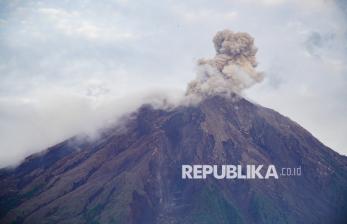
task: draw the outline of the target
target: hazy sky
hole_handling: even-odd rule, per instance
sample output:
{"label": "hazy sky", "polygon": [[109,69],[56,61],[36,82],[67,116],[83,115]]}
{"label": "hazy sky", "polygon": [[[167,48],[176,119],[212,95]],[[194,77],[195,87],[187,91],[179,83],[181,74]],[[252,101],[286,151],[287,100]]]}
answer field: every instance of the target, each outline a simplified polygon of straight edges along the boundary
{"label": "hazy sky", "polygon": [[196,59],[214,57],[212,38],[217,31],[227,28],[236,31],[248,32],[254,37],[258,52],[259,69],[267,74],[265,80],[245,93],[248,98],[255,102],[274,109],[298,122],[326,145],[343,154],[347,154],[347,44],[346,7],[342,1],[316,0],[272,0],[208,1],[199,0],[183,1],[100,0],[96,1],[80,0],[39,1],[1,0],[0,5],[0,167],[16,163],[31,153],[39,151],[79,132],[94,130],[97,126],[134,108],[142,102],[137,95],[143,96],[152,91],[172,90],[170,94],[184,91],[187,82],[195,77]]}

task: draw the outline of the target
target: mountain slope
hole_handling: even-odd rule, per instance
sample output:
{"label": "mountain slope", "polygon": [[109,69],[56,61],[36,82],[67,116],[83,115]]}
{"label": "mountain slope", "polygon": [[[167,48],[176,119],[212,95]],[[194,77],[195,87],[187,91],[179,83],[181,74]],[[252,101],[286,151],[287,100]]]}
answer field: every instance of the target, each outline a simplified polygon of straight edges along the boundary
{"label": "mountain slope", "polygon": [[[73,138],[46,150],[46,152],[29,157],[16,169],[3,169],[0,173],[0,223],[199,223],[346,223],[347,201],[347,159],[326,147],[296,123],[272,110],[251,103],[244,99],[226,98],[215,96],[205,100],[196,106],[179,107],[169,111],[143,106],[129,121],[125,129],[112,128],[106,131],[96,140],[90,141]],[[302,167],[302,176],[263,180],[218,180],[211,178],[204,180],[189,180],[181,178],[181,168],[182,164],[273,164],[277,167]]]}

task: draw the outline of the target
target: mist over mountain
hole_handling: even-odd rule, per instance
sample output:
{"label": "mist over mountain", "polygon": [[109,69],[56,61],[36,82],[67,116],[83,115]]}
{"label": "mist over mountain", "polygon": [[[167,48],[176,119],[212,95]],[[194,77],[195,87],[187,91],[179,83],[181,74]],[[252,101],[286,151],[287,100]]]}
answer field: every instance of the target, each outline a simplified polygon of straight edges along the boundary
{"label": "mist over mountain", "polygon": [[[126,126],[121,129],[115,127],[105,130],[99,139],[91,141],[74,138],[69,139],[41,153],[28,157],[21,165],[14,169],[2,169],[0,176],[0,216],[1,223],[206,223],[346,223],[347,181],[347,158],[326,147],[298,124],[272,110],[252,103],[235,95],[230,98],[219,96],[208,97],[196,105],[177,107],[171,110],[156,109],[145,105],[132,115]],[[217,180],[211,177],[204,180],[181,179],[181,167],[185,164],[273,164],[277,167],[302,167],[302,176],[263,180]]]}
{"label": "mist over mountain", "polygon": [[[111,0],[89,1],[83,0],[65,1],[50,0],[44,1],[30,0],[22,1],[0,0],[0,166],[17,165],[26,157],[58,143],[79,133],[93,131],[103,124],[104,118],[113,119],[120,113],[132,111],[143,103],[133,105],[135,100],[128,95],[144,95],[157,88],[178,90],[184,92],[187,83],[194,79],[195,62],[202,57],[201,62],[208,62],[198,69],[202,77],[213,64],[219,65],[213,69],[227,74],[238,66],[226,66],[238,48],[220,48],[217,40],[218,50],[223,53],[216,54],[210,38],[218,31],[225,28],[240,32],[248,32],[255,40],[254,44],[259,49],[257,53],[258,70],[266,72],[263,82],[248,89],[245,94],[254,101],[288,116],[303,126],[327,146],[342,154],[347,154],[346,123],[347,99],[347,60],[346,41],[347,25],[346,0],[284,0],[206,1],[196,0],[176,2],[143,0],[139,1]],[[220,75],[209,83],[218,83],[217,87],[228,84],[219,82]],[[250,76],[248,84],[259,82]],[[252,48],[248,48],[249,56],[254,52]]]}
{"label": "mist over mountain", "polygon": [[[139,102],[129,102],[126,112],[119,114],[107,107],[101,108],[104,114],[118,119],[117,123],[106,125],[106,118],[97,127],[103,127],[94,137],[79,135],[70,138],[39,153],[30,155],[18,167],[0,169],[0,223],[131,223],[136,224],[199,223],[245,223],[249,224],[286,223],[325,223],[343,224],[347,222],[347,158],[328,148],[298,124],[275,111],[246,100],[243,91],[262,81],[265,74],[257,70],[256,49],[253,37],[247,33],[235,32],[226,29],[218,32],[213,39],[216,54],[211,59],[199,59],[196,77],[188,84],[185,94],[173,99],[164,95],[150,97]],[[205,179],[183,178],[183,166],[206,165],[215,167],[226,165],[241,167],[252,165],[275,167],[280,173],[273,178],[250,178],[220,179],[209,176]],[[300,169],[300,175],[283,175],[283,169]],[[239,175],[248,175],[248,170],[240,170]],[[97,123],[95,113],[91,121]]]}
{"label": "mist over mountain", "polygon": [[[89,98],[62,97],[62,102],[69,98],[68,103],[57,103],[52,96],[39,91],[37,95],[44,98],[50,106],[42,110],[40,100],[27,99],[21,100],[37,107],[42,112],[45,121],[52,121],[59,130],[51,140],[36,134],[32,128],[20,130],[34,137],[35,143],[45,145],[58,137],[64,141],[38,153],[29,156],[17,166],[0,169],[0,223],[102,223],[141,224],[244,223],[248,224],[269,223],[322,223],[347,224],[347,158],[330,149],[297,123],[273,110],[249,101],[245,98],[244,91],[264,80],[264,73],[258,70],[256,57],[257,51],[254,39],[250,34],[226,29],[216,33],[213,40],[216,55],[198,60],[196,77],[188,83],[185,93],[172,97],[165,88],[165,94],[144,95],[131,100],[128,93],[125,102],[117,104],[107,94],[110,90],[108,86],[118,82],[120,78],[105,78],[107,84],[95,80],[88,84],[86,93]],[[139,37],[137,29],[135,36],[127,32],[120,36],[118,30],[86,23],[71,24],[64,19],[58,28],[77,37],[71,45],[77,40],[94,41],[105,49],[117,37],[124,41]],[[184,178],[183,166],[207,165],[210,169],[225,165],[237,167],[259,166],[272,167],[279,172],[272,178],[249,178],[249,170],[240,170],[236,179],[218,179],[215,172],[206,178]],[[304,57],[316,57],[323,62],[320,50],[331,47],[328,42],[334,39],[337,44],[341,37],[312,31],[301,50],[305,50]],[[169,76],[169,69],[176,67],[175,59],[183,55],[171,53],[171,45],[159,40],[159,45],[148,45],[149,52],[157,52],[164,48],[166,56],[154,61],[153,71],[162,64]],[[61,17],[79,18],[81,14],[47,7],[39,10],[41,14],[48,15],[54,22]],[[97,69],[97,73],[118,68],[111,48],[106,61],[96,56],[86,68],[102,63],[110,64],[102,69]],[[324,72],[337,70],[339,75],[344,71],[341,61],[328,59]],[[10,152],[17,147],[6,147],[17,145],[30,151],[33,146],[23,142],[15,142],[8,137],[3,148]],[[132,57],[126,67],[133,68],[147,61],[137,55]],[[126,88],[139,90],[146,87],[145,83],[136,83],[136,79],[130,79]],[[136,54],[148,55],[142,48],[147,43],[142,41],[140,47],[131,46]],[[74,134],[83,130],[94,131],[94,137]],[[284,67],[298,67],[300,63],[286,62]],[[1,105],[11,105],[12,101],[6,98]],[[78,71],[84,75],[84,71],[77,67],[72,69],[72,73]],[[296,170],[288,175],[283,174],[283,170]],[[11,108],[3,113],[10,119]],[[315,84],[314,78],[308,76],[309,83]],[[295,79],[295,87],[304,81]],[[291,51],[284,48],[280,54],[285,54]],[[270,50],[276,49],[276,44],[271,43]],[[46,113],[56,115],[55,119],[49,116],[45,117]],[[125,50],[121,50],[120,58],[126,55]],[[48,125],[42,130],[49,130],[54,126]],[[12,138],[15,129],[8,129]],[[12,127],[11,122],[7,122],[5,127]],[[108,35],[102,36],[103,31],[109,31]],[[22,125],[27,118],[17,122]],[[321,68],[314,63],[316,71]],[[290,96],[296,91],[289,90]],[[281,94],[278,99],[285,101]],[[65,95],[61,89],[57,93]],[[175,42],[173,35],[169,40]],[[116,47],[123,46],[121,41]],[[280,47],[286,44],[278,42]],[[197,174],[196,168],[190,168]],[[82,50],[81,55],[88,54]]]}

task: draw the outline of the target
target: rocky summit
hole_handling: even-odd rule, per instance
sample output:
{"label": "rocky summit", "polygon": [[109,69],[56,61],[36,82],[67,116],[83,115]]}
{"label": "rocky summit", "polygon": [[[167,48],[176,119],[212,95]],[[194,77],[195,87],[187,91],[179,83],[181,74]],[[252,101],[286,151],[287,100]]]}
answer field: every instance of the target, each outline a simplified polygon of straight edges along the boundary
{"label": "rocky summit", "polygon": [[[98,138],[93,140],[77,137],[72,138],[27,158],[16,168],[0,169],[0,223],[103,223],[164,224],[243,223],[247,224],[314,223],[347,223],[347,158],[337,153],[324,145],[298,124],[272,110],[252,103],[242,98],[214,96],[208,98],[193,106],[180,106],[170,110],[156,109],[148,105],[143,106],[129,118],[124,127],[117,126],[103,131]],[[275,165],[280,178],[259,179],[218,179],[208,176],[203,179],[182,179],[182,165],[227,165],[242,166],[263,164],[264,166]],[[281,168],[300,168],[300,175],[292,176],[281,176]]]}

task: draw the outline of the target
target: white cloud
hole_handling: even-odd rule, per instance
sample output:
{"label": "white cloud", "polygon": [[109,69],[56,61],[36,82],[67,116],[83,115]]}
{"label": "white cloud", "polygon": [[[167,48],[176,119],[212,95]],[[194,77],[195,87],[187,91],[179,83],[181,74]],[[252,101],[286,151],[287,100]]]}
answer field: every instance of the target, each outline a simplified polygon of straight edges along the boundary
{"label": "white cloud", "polygon": [[343,135],[347,132],[346,118],[347,78],[346,16],[334,1],[317,0],[293,1],[256,0],[234,1],[187,1],[178,3],[169,0],[159,1],[113,1],[109,0],[93,1],[28,1],[0,1],[0,166],[15,162],[27,155],[56,143],[78,132],[93,129],[101,123],[100,117],[111,118],[135,107],[140,100],[134,100],[129,104],[113,101],[139,91],[146,92],[159,88],[184,90],[186,83],[195,76],[194,69],[196,60],[202,57],[211,58],[214,53],[212,38],[216,31],[226,28],[237,31],[249,32],[254,37],[258,52],[259,69],[266,72],[265,82],[249,90],[247,96],[262,104],[275,109],[297,121],[327,145],[342,153],[347,154],[347,141]]}
{"label": "white cloud", "polygon": [[[110,24],[100,23],[94,23],[88,20],[88,17],[83,15],[77,11],[69,11],[61,9],[51,8],[41,8],[37,10],[44,15],[42,16],[46,18],[50,21],[50,25],[54,26],[64,34],[70,36],[77,38],[85,38],[90,40],[99,41],[101,40],[108,41],[124,40],[136,38],[136,34],[131,32],[119,29],[117,26],[110,26]],[[113,12],[113,17],[118,17],[117,12]]]}
{"label": "white cloud", "polygon": [[186,23],[197,24],[210,23],[211,21],[215,21],[226,20],[226,21],[231,23],[238,18],[238,13],[235,11],[228,11],[222,12],[208,8],[197,9],[191,8],[186,8],[185,6],[179,5],[180,6],[173,7],[174,13],[181,19]]}

